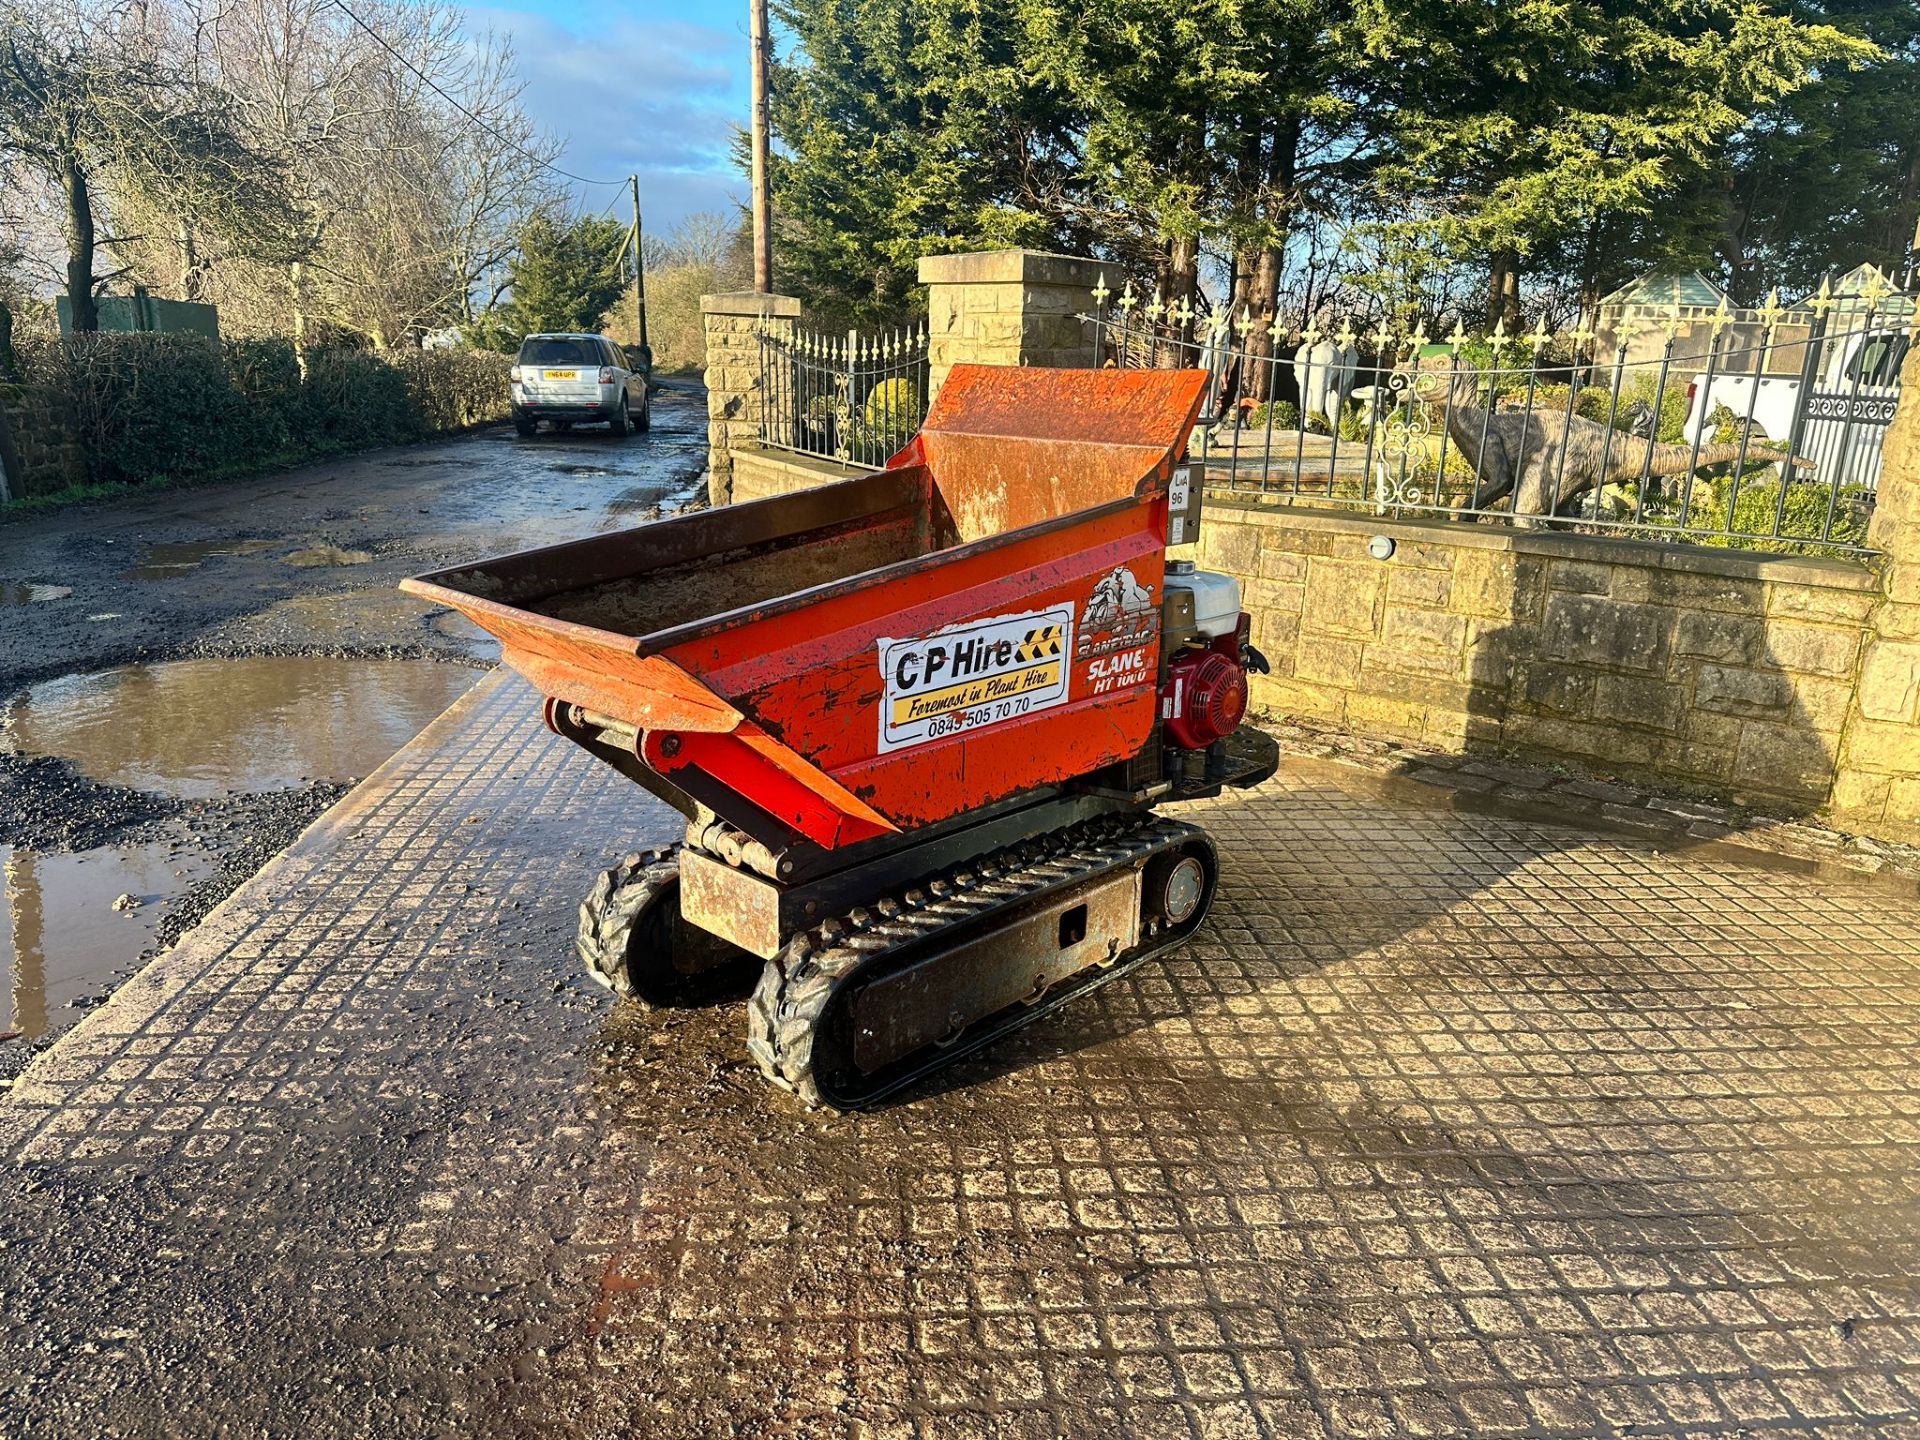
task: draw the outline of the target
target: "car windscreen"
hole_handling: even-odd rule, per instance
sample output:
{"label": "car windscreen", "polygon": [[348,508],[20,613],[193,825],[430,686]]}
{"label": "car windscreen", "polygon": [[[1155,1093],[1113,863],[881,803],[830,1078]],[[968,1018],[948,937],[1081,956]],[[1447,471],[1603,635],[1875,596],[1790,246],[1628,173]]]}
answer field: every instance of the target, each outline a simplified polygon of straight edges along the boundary
{"label": "car windscreen", "polygon": [[568,365],[573,366],[598,366],[602,363],[595,345],[590,340],[565,338],[530,338],[523,342],[518,358],[520,364],[536,366]]}

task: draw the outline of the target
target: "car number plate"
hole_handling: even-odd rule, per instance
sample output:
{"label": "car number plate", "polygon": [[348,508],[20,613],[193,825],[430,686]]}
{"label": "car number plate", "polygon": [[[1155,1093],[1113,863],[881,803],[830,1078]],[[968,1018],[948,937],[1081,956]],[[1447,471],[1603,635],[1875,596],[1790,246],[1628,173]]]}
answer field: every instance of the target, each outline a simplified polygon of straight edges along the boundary
{"label": "car number plate", "polygon": [[573,380],[578,378],[578,371],[569,369],[547,369],[542,372],[544,380]]}

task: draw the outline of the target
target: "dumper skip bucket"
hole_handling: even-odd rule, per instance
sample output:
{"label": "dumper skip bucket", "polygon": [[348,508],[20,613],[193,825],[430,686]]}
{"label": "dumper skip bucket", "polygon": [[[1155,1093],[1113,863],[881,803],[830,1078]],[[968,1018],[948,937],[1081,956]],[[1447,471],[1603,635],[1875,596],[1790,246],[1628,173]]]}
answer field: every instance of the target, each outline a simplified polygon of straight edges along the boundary
{"label": "dumper skip bucket", "polygon": [[1169,485],[1207,383],[1204,371],[1077,371],[955,366],[919,434],[884,470],[765,500],[704,511],[417,577],[402,588],[458,610],[501,639],[506,661],[555,702],[587,717],[665,785],[757,837],[801,837],[828,848],[930,825],[1137,755],[1153,728]]}

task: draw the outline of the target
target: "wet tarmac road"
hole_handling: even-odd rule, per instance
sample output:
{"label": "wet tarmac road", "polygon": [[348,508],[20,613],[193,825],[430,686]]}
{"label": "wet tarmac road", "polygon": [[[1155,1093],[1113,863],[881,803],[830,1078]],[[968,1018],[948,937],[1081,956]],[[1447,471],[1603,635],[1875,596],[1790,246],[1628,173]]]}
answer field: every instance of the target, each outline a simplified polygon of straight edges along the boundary
{"label": "wet tarmac road", "polygon": [[143,495],[0,525],[0,1023],[21,1038],[0,1044],[0,1080],[24,1064],[24,1050],[63,1029],[154,947],[170,941],[468,687],[497,650],[453,612],[434,612],[393,590],[399,578],[433,566],[637,522],[698,493],[705,457],[704,395],[685,385],[656,398],[654,433],[621,441],[593,430],[521,441],[503,427],[442,444],[367,452],[256,480]]}
{"label": "wet tarmac road", "polygon": [[[142,495],[0,524],[0,697],[40,680],[159,658],[276,652],[471,655],[473,650],[429,621],[420,606],[392,593],[407,574],[510,546],[529,547],[637,521],[693,489],[706,461],[704,393],[685,384],[656,398],[654,432],[621,440],[587,430],[520,441],[502,426],[439,444],[374,451],[321,462],[273,477]],[[30,587],[70,592],[43,601],[24,598]]]}
{"label": "wet tarmac road", "polygon": [[10,1434],[309,1436],[989,1437],[1616,1436],[1913,1436],[1920,1393],[1920,904],[1884,890],[1445,806],[1431,790],[1295,759],[1262,791],[1185,810],[1221,842],[1222,902],[1198,938],[880,1113],[844,1121],[800,1113],[745,1061],[737,1006],[646,1019],[578,977],[568,944],[576,899],[609,854],[676,828],[664,810],[540,729],[531,691],[490,679],[205,924],[48,1053],[0,1104],[0,1270]]}

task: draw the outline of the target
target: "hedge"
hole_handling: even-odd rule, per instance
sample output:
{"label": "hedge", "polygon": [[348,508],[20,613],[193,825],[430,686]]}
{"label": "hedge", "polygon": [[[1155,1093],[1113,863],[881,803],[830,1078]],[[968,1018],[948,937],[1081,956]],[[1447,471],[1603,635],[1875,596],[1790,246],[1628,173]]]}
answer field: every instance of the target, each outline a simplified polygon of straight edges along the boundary
{"label": "hedge", "polygon": [[304,376],[290,341],[275,338],[220,341],[197,335],[104,333],[37,342],[20,348],[21,379],[65,419],[82,454],[91,485],[136,485],[160,479],[181,480],[293,464],[325,454],[430,438],[507,416],[509,358],[482,351],[413,351],[390,358],[359,350],[325,347],[307,351]]}

